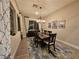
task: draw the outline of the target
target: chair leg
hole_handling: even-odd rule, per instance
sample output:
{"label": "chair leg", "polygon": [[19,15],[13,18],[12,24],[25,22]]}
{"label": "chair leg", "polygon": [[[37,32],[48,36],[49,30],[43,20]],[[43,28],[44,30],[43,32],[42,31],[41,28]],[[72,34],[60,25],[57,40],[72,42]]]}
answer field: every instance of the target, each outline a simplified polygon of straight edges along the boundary
{"label": "chair leg", "polygon": [[48,53],[50,53],[50,46],[48,44]]}
{"label": "chair leg", "polygon": [[36,41],[36,47],[38,47],[38,38]]}
{"label": "chair leg", "polygon": [[35,37],[33,40],[34,42],[34,44],[37,48],[37,41]]}
{"label": "chair leg", "polygon": [[55,44],[52,46],[54,47],[54,51],[56,51],[55,48]]}

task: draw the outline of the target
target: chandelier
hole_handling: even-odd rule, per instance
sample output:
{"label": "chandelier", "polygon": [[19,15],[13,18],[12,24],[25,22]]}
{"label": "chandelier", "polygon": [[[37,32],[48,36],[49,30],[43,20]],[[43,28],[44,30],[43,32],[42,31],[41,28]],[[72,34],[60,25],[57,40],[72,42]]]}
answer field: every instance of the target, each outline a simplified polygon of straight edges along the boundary
{"label": "chandelier", "polygon": [[45,8],[48,2],[48,0],[33,0],[34,7],[35,5],[37,9],[37,6],[39,9],[40,7]]}
{"label": "chandelier", "polygon": [[37,22],[44,22],[46,21],[42,19],[44,18],[41,16],[41,11],[44,7],[45,8],[44,0],[33,0],[33,6],[31,6],[35,9],[36,9],[38,10],[34,13],[37,15],[39,14],[39,17],[37,18]]}

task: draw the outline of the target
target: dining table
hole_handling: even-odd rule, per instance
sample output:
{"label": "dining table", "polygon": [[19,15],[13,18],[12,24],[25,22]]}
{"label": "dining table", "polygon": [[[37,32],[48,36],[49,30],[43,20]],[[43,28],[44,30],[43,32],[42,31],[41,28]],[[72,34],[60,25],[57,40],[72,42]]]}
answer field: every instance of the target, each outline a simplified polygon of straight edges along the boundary
{"label": "dining table", "polygon": [[42,48],[44,48],[46,44],[44,42],[45,40],[49,40],[50,36],[40,32],[39,31],[37,41],[37,45],[40,44]]}
{"label": "dining table", "polygon": [[50,37],[50,36],[43,33],[38,33],[38,35],[41,40],[45,40],[45,39]]}

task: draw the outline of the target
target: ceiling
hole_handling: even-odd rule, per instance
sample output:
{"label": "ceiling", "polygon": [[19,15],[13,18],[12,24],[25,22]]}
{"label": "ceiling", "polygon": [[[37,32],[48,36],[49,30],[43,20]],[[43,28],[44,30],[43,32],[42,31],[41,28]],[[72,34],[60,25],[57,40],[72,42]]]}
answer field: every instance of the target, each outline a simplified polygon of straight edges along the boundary
{"label": "ceiling", "polygon": [[[76,0],[16,0],[16,3],[18,7],[20,12],[25,16],[34,17],[39,17],[41,15],[43,17],[49,15],[49,14],[54,12],[59,9],[73,2],[74,1]],[[35,3],[40,5],[38,6],[42,6],[42,7],[41,11],[38,11],[41,9],[33,7],[34,2]],[[36,11],[41,12],[37,15],[35,13]]]}

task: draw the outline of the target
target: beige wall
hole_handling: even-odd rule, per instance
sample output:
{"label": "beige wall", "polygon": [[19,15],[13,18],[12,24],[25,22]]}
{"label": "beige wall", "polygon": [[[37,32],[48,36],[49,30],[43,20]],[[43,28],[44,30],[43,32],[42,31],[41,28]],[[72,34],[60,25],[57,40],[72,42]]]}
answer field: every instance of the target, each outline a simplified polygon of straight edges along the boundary
{"label": "beige wall", "polygon": [[10,0],[12,5],[13,5],[17,13],[18,14],[19,14],[18,7],[17,9],[16,1],[14,0]]}
{"label": "beige wall", "polygon": [[28,32],[29,26],[29,18],[25,18],[25,22],[26,28],[26,32]]}
{"label": "beige wall", "polygon": [[15,0],[10,0],[16,11],[16,12],[19,16],[21,20],[20,19],[21,25],[21,32],[25,32],[25,26],[24,21],[25,23],[24,19],[24,16],[21,14],[19,14],[19,9],[18,11],[17,5]]}
{"label": "beige wall", "polygon": [[[76,2],[69,4],[71,5],[66,6],[63,8],[55,12],[48,16],[45,24],[43,24],[43,28],[47,30],[51,30],[52,32],[56,32],[57,34],[57,38],[64,41],[77,46],[79,47],[79,1],[76,1]],[[48,23],[54,21],[55,20],[66,20],[66,25],[65,29],[49,29],[48,27]]]}
{"label": "beige wall", "polygon": [[26,38],[26,29],[24,16],[22,14],[22,18],[20,22],[21,22],[21,32],[24,38],[25,36]]}

